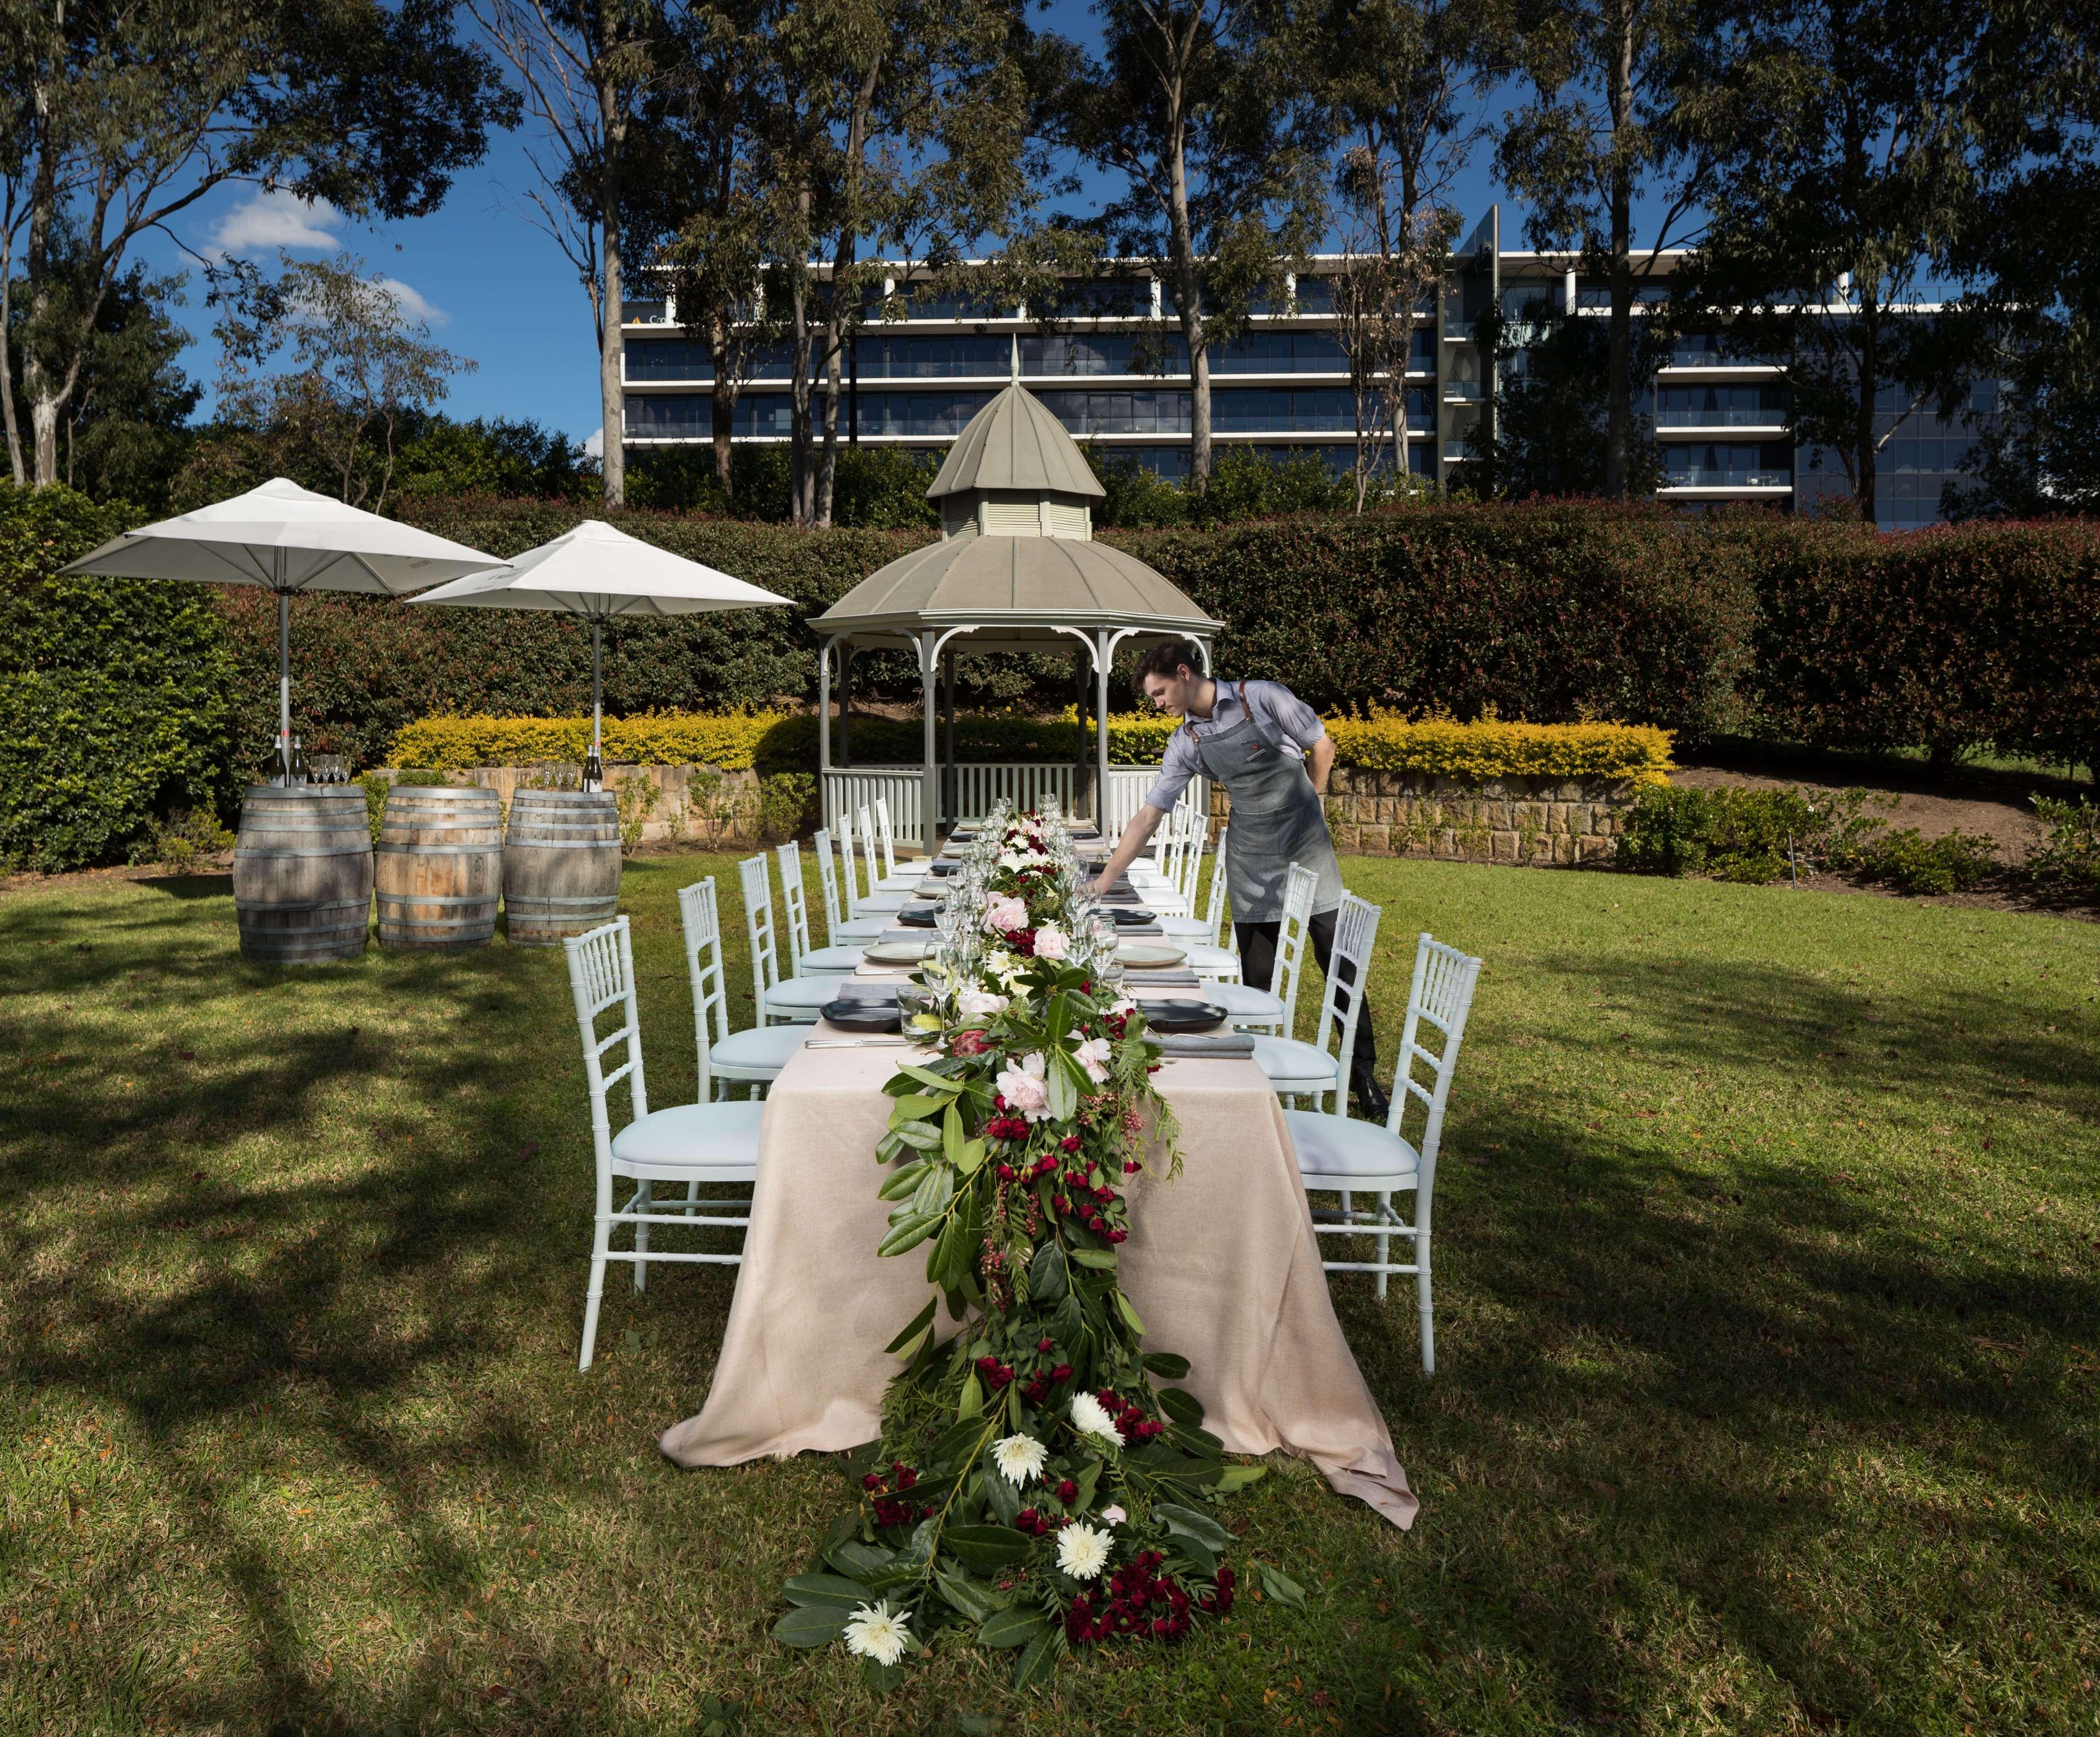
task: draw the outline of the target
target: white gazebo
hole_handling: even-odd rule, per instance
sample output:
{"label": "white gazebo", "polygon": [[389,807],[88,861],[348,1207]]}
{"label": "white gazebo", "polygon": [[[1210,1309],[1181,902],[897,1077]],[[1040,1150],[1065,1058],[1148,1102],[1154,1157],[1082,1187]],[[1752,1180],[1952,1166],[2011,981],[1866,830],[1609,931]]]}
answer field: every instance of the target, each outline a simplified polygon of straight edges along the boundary
{"label": "white gazebo", "polygon": [[[942,538],[878,570],[818,617],[820,763],[827,821],[879,794],[889,796],[898,830],[933,849],[942,818],[969,818],[1004,796],[1025,805],[1056,793],[1072,812],[1081,797],[1074,764],[956,764],[954,739],[954,663],[959,653],[1048,652],[1077,642],[1094,677],[1096,816],[1108,831],[1134,813],[1153,769],[1130,768],[1112,782],[1107,722],[1111,662],[1123,642],[1186,637],[1197,642],[1207,665],[1220,624],[1144,562],[1092,539],[1092,505],[1105,494],[1071,437],[1042,403],[1016,383],[1001,392],[964,428],[927,493],[941,509]],[[845,722],[846,681],[854,650],[910,648],[916,657],[924,694],[924,754],[919,767],[834,765],[831,716],[834,655],[840,659],[841,760],[849,747]],[[938,683],[946,703],[946,791],[937,738]]]}

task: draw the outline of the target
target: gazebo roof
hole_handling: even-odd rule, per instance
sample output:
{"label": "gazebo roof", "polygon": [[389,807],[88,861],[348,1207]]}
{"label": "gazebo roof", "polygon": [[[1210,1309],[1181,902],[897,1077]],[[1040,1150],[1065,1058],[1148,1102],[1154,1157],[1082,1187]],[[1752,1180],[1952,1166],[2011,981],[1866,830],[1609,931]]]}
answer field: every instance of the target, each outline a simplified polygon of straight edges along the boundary
{"label": "gazebo roof", "polygon": [[974,491],[1004,490],[1102,498],[1105,492],[1063,425],[1038,399],[1016,383],[1002,390],[969,421],[951,449],[926,496],[931,500]]}

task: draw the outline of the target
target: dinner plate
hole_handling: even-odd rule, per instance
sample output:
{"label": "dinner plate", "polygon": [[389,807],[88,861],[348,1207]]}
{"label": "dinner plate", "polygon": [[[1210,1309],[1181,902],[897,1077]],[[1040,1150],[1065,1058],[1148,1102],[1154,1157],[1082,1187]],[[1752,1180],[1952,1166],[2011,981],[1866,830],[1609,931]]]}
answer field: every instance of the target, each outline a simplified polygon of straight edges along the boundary
{"label": "dinner plate", "polygon": [[912,889],[912,897],[918,899],[931,901],[945,898],[947,890],[944,887],[921,885]]}
{"label": "dinner plate", "polygon": [[867,963],[879,965],[909,965],[920,963],[929,952],[930,943],[913,940],[880,942],[864,950],[863,959]]}
{"label": "dinner plate", "polygon": [[901,1014],[897,1003],[857,1000],[837,1000],[825,1004],[821,1010],[823,1017],[830,1024],[853,1032],[891,1033],[901,1029]]}
{"label": "dinner plate", "polygon": [[929,929],[936,926],[939,915],[932,906],[915,905],[903,908],[896,914],[899,925]]}
{"label": "dinner plate", "polygon": [[1114,921],[1120,927],[1144,927],[1158,921],[1156,914],[1148,910],[1132,907],[1118,906],[1110,909],[1110,913]]}
{"label": "dinner plate", "polygon": [[1210,1031],[1224,1024],[1229,1016],[1226,1007],[1204,1000],[1192,999],[1139,999],[1139,1004],[1150,1028],[1164,1034],[1192,1034]]}
{"label": "dinner plate", "polygon": [[1116,956],[1127,967],[1144,969],[1163,968],[1183,963],[1189,955],[1181,949],[1154,941],[1125,941],[1119,943]]}

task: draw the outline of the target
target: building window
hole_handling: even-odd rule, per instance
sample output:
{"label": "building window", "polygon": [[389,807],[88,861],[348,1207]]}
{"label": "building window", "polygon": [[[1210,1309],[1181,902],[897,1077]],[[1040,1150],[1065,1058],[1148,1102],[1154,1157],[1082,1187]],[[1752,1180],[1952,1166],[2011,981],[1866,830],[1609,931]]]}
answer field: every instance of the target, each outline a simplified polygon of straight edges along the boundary
{"label": "building window", "polygon": [[1173,390],[1047,390],[1036,395],[1074,437],[1127,434],[1187,433],[1190,425],[1189,393]]}
{"label": "building window", "polygon": [[1028,376],[1187,374],[1186,348],[1180,337],[1158,334],[1087,333],[1021,337],[1021,372]]}
{"label": "building window", "polygon": [[1005,377],[1011,373],[1012,356],[1012,339],[1007,335],[900,336],[863,334],[856,340],[856,368],[860,380],[960,377]]}
{"label": "building window", "polygon": [[1665,487],[1735,487],[1790,486],[1793,479],[1792,448],[1786,443],[1735,444],[1671,444],[1662,448]]}
{"label": "building window", "polygon": [[1789,403],[1783,386],[1754,383],[1731,385],[1662,386],[1657,393],[1656,420],[1660,429],[1718,426],[1765,426],[1784,425]]}

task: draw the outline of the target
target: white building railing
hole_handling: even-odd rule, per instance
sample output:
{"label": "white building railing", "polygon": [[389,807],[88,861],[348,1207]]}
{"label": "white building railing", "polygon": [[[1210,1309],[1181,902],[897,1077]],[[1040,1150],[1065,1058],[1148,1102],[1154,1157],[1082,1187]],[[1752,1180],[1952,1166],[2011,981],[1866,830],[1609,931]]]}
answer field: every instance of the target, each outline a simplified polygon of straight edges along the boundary
{"label": "white building railing", "polygon": [[[1069,813],[1084,799],[1079,769],[1070,763],[962,763],[953,769],[960,819],[980,818],[1002,796],[1024,809],[1053,794]],[[835,827],[840,816],[883,798],[888,800],[893,831],[901,841],[919,836],[922,818],[923,769],[920,766],[890,765],[836,769],[824,775],[824,825]],[[1136,813],[1159,770],[1156,765],[1110,768],[1106,832],[1118,834]],[[1196,801],[1207,808],[1209,798],[1207,781],[1199,778],[1193,782]]]}

